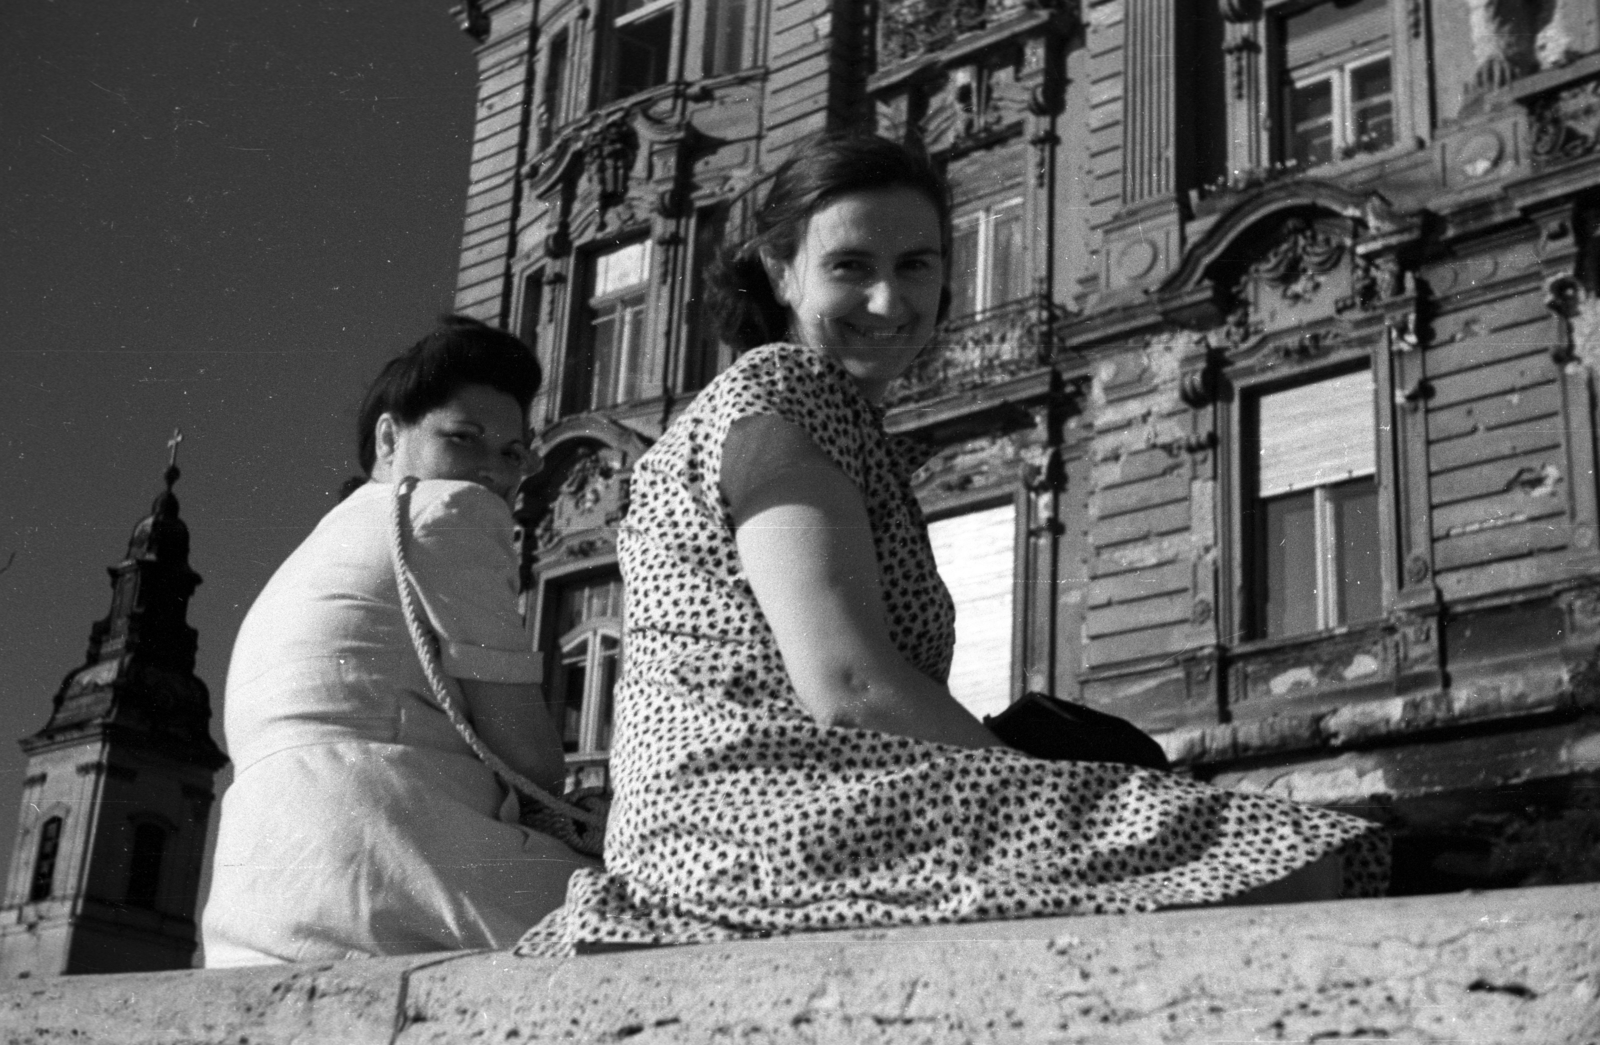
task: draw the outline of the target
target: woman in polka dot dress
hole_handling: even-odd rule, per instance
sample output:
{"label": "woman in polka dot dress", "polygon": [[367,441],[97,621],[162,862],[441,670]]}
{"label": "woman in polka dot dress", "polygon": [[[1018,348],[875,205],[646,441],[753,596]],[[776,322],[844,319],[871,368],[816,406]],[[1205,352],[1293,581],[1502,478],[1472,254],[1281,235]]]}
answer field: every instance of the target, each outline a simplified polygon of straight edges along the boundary
{"label": "woman in polka dot dress", "polygon": [[523,954],[569,954],[606,947],[750,938],[806,930],[1144,910],[1227,901],[1381,893],[1387,877],[1388,843],[1373,825],[1345,815],[1118,764],[1042,761],[1004,747],[945,687],[954,638],[952,601],[939,578],[910,480],[916,460],[883,430],[882,394],[929,342],[946,305],[950,215],[943,182],[926,162],[884,138],[826,138],[780,168],[756,220],[756,235],[721,271],[726,337],[745,351],[638,462],[618,548],[626,587],[626,666],[616,694],[612,807],[604,871],[576,871],[564,906],[525,934]]}

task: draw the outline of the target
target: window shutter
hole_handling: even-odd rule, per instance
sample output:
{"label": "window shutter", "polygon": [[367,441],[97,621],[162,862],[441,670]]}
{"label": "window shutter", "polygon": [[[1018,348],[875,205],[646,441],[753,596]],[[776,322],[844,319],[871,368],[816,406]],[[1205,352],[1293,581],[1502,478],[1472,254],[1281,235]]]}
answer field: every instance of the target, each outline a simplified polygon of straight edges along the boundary
{"label": "window shutter", "polygon": [[1375,471],[1376,449],[1373,376],[1370,369],[1261,396],[1259,403],[1259,452],[1258,495],[1264,498],[1371,474]]}
{"label": "window shutter", "polygon": [[1010,504],[934,521],[928,527],[938,570],[956,605],[956,643],[948,687],[959,702],[979,718],[1001,712],[1011,701],[1015,524],[1015,507]]}

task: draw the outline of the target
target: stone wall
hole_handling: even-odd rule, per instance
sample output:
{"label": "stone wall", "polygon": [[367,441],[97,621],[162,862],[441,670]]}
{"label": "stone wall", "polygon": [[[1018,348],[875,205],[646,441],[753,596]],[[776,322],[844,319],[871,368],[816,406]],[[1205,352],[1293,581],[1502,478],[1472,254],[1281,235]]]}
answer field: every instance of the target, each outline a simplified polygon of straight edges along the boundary
{"label": "stone wall", "polygon": [[1600,884],[1419,898],[1026,921],[908,930],[807,935],[774,941],[603,954],[564,960],[518,960],[503,954],[430,955],[329,964],[17,981],[0,990],[0,1042],[11,1045],[333,1044],[482,1042],[629,1042],[1024,1043],[1392,1040],[1588,1045],[1600,1042]]}

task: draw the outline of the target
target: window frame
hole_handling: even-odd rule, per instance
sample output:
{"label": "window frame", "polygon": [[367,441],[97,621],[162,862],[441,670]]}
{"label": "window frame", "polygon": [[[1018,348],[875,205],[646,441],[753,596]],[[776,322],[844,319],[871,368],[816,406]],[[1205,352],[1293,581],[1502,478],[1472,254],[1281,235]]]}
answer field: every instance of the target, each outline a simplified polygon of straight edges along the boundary
{"label": "window frame", "polygon": [[[631,236],[619,242],[612,241],[601,248],[588,250],[580,258],[579,292],[574,297],[563,359],[559,416],[566,417],[612,409],[656,398],[662,382],[663,346],[654,337],[657,294],[653,293],[662,257],[649,236]],[[637,246],[643,246],[642,280],[601,293],[595,293],[601,259]],[[597,333],[601,318],[619,313],[636,321],[623,323],[612,341],[612,355],[617,364],[607,383],[601,381]],[[642,350],[637,360],[627,359],[628,335],[638,330]],[[627,374],[637,374],[637,386],[655,391],[631,397],[626,392]],[[629,301],[636,301],[636,307],[628,308]]]}
{"label": "window frame", "polygon": [[[595,19],[596,33],[593,90],[593,108],[604,108],[666,85],[677,79],[682,65],[681,17],[685,0],[646,0],[633,10],[620,14],[611,14],[626,0],[611,0],[605,6],[605,15]],[[658,80],[622,94],[619,85],[621,59],[619,31],[628,31],[659,18],[666,18],[669,23],[666,30],[667,48],[662,58],[663,68]]]}
{"label": "window frame", "polygon": [[34,850],[34,857],[28,894],[28,903],[38,903],[47,902],[56,894],[55,881],[60,860],[66,816],[60,813],[52,813],[40,822],[38,840]]}
{"label": "window frame", "polygon": [[710,306],[710,287],[706,275],[725,243],[729,227],[734,218],[728,199],[720,198],[706,202],[695,209],[689,247],[688,291],[683,304],[683,349],[674,372],[672,386],[675,393],[682,395],[697,393],[732,363],[734,352],[721,338]]}
{"label": "window frame", "polygon": [[[588,569],[546,580],[541,595],[549,661],[545,676],[553,682],[546,697],[568,760],[589,760],[609,753],[609,743],[601,747],[600,738],[614,716],[614,692],[623,668],[622,613],[623,592],[619,570],[614,563],[595,570]],[[592,588],[603,582],[616,584],[616,611],[614,616],[585,617],[563,632],[560,616],[564,599],[571,590]],[[584,685],[575,748],[566,747],[567,712],[565,684],[569,651],[584,644]],[[598,680],[604,677],[601,669],[606,653],[604,639],[615,640],[616,671],[611,681],[611,692],[599,700]]]}
{"label": "window frame", "polygon": [[974,271],[979,278],[973,292],[974,308],[967,312],[958,312],[954,283],[955,272],[947,274],[952,296],[948,321],[954,323],[980,318],[997,309],[1029,298],[1027,287],[1030,281],[1026,272],[1030,251],[1022,250],[1017,259],[1023,273],[1020,282],[1022,294],[1002,301],[995,300],[994,265],[996,217],[1002,211],[1015,211],[1020,236],[1026,237],[1027,227],[1027,197],[1018,193],[957,214],[952,221],[952,257],[955,239],[967,228],[976,226],[978,230],[976,256]]}
{"label": "window frame", "polygon": [[[1237,582],[1244,597],[1238,616],[1236,634],[1245,643],[1272,643],[1303,640],[1377,623],[1393,601],[1393,584],[1384,518],[1386,500],[1384,474],[1381,404],[1383,384],[1376,369],[1379,361],[1362,353],[1359,365],[1352,359],[1244,385],[1239,390],[1233,473],[1239,477],[1238,488],[1230,500],[1237,508]],[[1369,468],[1325,482],[1262,494],[1259,471],[1262,399],[1275,393],[1311,386],[1362,372],[1372,373],[1373,459]],[[1266,614],[1267,526],[1266,504],[1310,492],[1312,496],[1313,552],[1317,574],[1314,590],[1314,628],[1271,634]],[[1340,619],[1337,550],[1339,535],[1329,516],[1335,507],[1329,492],[1370,481],[1373,494],[1373,529],[1377,547],[1378,613],[1372,617],[1356,620]]]}
{"label": "window frame", "polygon": [[[699,34],[698,44],[691,43],[691,52],[699,56],[699,72],[702,79],[715,79],[738,74],[761,64],[760,46],[762,42],[763,16],[766,5],[756,0],[709,0],[699,6],[702,14],[696,21],[694,28]],[[714,68],[713,54],[718,42],[714,29],[714,17],[725,5],[737,5],[742,11],[744,22],[739,34],[741,38],[739,43],[740,61],[732,68]]]}
{"label": "window frame", "polygon": [[[1291,156],[1287,126],[1289,111],[1287,86],[1292,82],[1291,71],[1306,80],[1317,72],[1317,60],[1309,59],[1290,66],[1286,38],[1287,20],[1321,4],[1304,0],[1263,0],[1251,17],[1225,23],[1224,56],[1219,59],[1226,62],[1225,120],[1217,132],[1224,134],[1228,177],[1246,178],[1284,162]],[[1347,60],[1374,57],[1381,51],[1389,52],[1394,145],[1374,153],[1361,153],[1346,161],[1335,154],[1330,163],[1363,163],[1370,157],[1424,148],[1438,125],[1436,98],[1432,86],[1431,58],[1433,13],[1429,4],[1386,0],[1388,40],[1373,40],[1367,52],[1344,51]]]}
{"label": "window frame", "polygon": [[565,24],[547,31],[550,42],[545,44],[540,74],[539,94],[540,106],[536,135],[538,149],[542,151],[554,142],[558,130],[566,121],[566,114],[574,61],[574,41],[578,38],[575,25]]}
{"label": "window frame", "polygon": [[[567,746],[567,721],[568,709],[564,687],[561,693],[562,717],[559,723],[564,753],[570,755],[606,754],[610,748],[608,729],[612,717],[615,687],[620,678],[621,658],[621,628],[608,623],[586,624],[559,639],[555,651],[557,680],[565,680],[570,652],[582,646],[584,681],[575,739],[571,748]],[[606,678],[605,661],[610,653],[615,655],[617,666],[610,678],[610,692],[601,680]],[[614,649],[607,649],[607,639],[615,644]]]}
{"label": "window frame", "polygon": [[[1333,63],[1320,62],[1286,72],[1282,105],[1284,133],[1279,149],[1284,160],[1299,164],[1303,169],[1311,169],[1363,154],[1383,152],[1396,146],[1399,102],[1396,89],[1395,66],[1392,50],[1365,53]],[[1356,111],[1352,103],[1352,80],[1357,72],[1380,63],[1388,64],[1390,87],[1387,95],[1391,128],[1389,141],[1365,148],[1355,138]],[[1316,162],[1302,162],[1295,153],[1298,128],[1292,118],[1296,94],[1309,86],[1326,81],[1331,87],[1329,159]]]}
{"label": "window frame", "polygon": [[[131,837],[128,852],[129,856],[124,883],[124,902],[127,906],[150,910],[160,909],[161,888],[168,878],[166,873],[172,842],[176,833],[171,827],[147,816],[130,819]],[[157,839],[153,849],[147,844],[141,849],[141,839],[153,838]]]}

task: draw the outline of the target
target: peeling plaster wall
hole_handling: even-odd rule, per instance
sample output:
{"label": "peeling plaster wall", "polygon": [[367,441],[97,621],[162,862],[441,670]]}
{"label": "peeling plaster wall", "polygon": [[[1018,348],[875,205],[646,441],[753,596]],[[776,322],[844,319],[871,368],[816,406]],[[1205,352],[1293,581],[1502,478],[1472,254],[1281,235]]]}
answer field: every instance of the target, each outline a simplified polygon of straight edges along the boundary
{"label": "peeling plaster wall", "polygon": [[1187,445],[1194,431],[1190,409],[1179,399],[1178,386],[1183,367],[1206,350],[1204,335],[1178,331],[1149,338],[1145,344],[1098,363],[1091,374],[1089,450],[1091,485],[1089,500],[1090,579],[1085,626],[1088,668],[1097,669],[1138,658],[1173,653],[1208,639],[1211,605],[1206,596],[1215,562],[1215,481],[1210,469],[1199,468]]}

